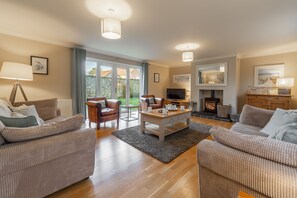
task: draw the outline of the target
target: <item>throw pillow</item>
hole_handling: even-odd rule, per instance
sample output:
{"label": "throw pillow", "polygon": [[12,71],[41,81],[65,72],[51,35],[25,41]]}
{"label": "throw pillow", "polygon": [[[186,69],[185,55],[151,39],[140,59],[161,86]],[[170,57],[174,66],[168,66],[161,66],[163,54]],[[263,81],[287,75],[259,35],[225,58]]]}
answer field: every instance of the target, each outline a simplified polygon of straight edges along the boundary
{"label": "throw pillow", "polygon": [[151,98],[148,98],[149,102],[149,104],[155,104],[155,99],[153,97],[149,97]]}
{"label": "throw pillow", "polygon": [[274,111],[255,107],[248,105],[244,105],[242,112],[239,119],[240,123],[248,125],[251,125],[256,126],[262,128],[268,123],[272,116],[274,112]]}
{"label": "throw pillow", "polygon": [[7,106],[13,106],[11,102],[6,98],[0,98],[0,103],[1,103]]}
{"label": "throw pillow", "polygon": [[6,117],[0,116],[0,121],[7,127],[27,127],[34,126],[38,125],[38,123],[35,116],[31,116],[20,118],[16,118]]}
{"label": "throw pillow", "polygon": [[78,114],[62,121],[45,124],[39,126],[35,126],[24,128],[13,128],[7,127],[2,131],[2,135],[5,139],[6,141],[11,142],[19,142],[23,141],[32,140],[57,134],[80,129],[84,121],[84,117],[82,114]]}
{"label": "throw pillow", "polygon": [[35,116],[37,121],[39,125],[43,124],[44,122],[39,116],[34,105],[28,106],[27,106],[23,104],[23,105],[16,107],[10,107],[10,108],[13,112],[12,116],[18,115],[22,114],[20,115],[27,116],[31,116],[31,115]]}
{"label": "throw pillow", "polygon": [[292,143],[297,144],[297,123],[292,123],[290,124],[289,124],[282,126],[277,129],[276,129],[275,133],[270,135],[269,138],[270,138],[283,141]]}
{"label": "throw pillow", "polygon": [[16,102],[15,101],[14,106],[21,106],[22,104],[26,104],[27,106],[32,105],[34,105],[35,106],[39,116],[41,118],[44,120],[48,120],[56,118],[58,115],[57,107],[58,101],[57,103],[57,98],[53,98],[51,99],[47,99],[34,101]]}
{"label": "throw pillow", "polygon": [[2,103],[0,103],[0,116],[9,117],[10,117],[12,113],[10,109],[9,110],[8,106]]}
{"label": "throw pillow", "polygon": [[285,110],[277,108],[270,120],[267,124],[260,132],[267,133],[265,134],[271,135],[275,134],[276,130],[280,127],[288,124],[295,123],[297,122],[297,110]]}
{"label": "throw pillow", "polygon": [[106,104],[105,100],[99,100],[101,101],[96,101],[101,104],[101,108],[104,109],[102,108],[106,108]]}
{"label": "throw pillow", "polygon": [[2,131],[4,130],[5,126],[0,120],[0,145],[4,144],[5,142],[4,138],[2,136]]}

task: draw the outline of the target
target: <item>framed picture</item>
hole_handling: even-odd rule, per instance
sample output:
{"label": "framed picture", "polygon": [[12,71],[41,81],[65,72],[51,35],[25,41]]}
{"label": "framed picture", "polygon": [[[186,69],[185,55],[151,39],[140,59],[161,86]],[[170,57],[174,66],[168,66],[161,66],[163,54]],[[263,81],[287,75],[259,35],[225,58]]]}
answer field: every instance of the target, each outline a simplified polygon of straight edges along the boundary
{"label": "framed picture", "polygon": [[154,82],[160,82],[160,74],[158,73],[154,73]]}
{"label": "framed picture", "polygon": [[35,56],[31,56],[31,61],[30,61],[32,66],[33,72],[33,74],[37,74],[48,75],[48,58]]}
{"label": "framed picture", "polygon": [[271,65],[255,66],[254,77],[254,87],[265,87],[269,88],[272,87],[276,87],[276,79],[284,76],[284,64],[274,64],[276,65]]}
{"label": "framed picture", "polygon": [[173,83],[190,83],[191,81],[191,74],[184,74],[180,75],[173,75]]}

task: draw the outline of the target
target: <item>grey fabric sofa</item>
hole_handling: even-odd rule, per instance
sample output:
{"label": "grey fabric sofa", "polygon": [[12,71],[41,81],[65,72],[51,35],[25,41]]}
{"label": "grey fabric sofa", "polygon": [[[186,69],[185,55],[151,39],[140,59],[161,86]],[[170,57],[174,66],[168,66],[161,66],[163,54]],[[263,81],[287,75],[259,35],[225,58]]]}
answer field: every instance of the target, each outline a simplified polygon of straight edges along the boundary
{"label": "grey fabric sofa", "polygon": [[[7,143],[0,146],[0,198],[17,197],[28,197],[32,198],[39,197],[44,197],[70,185],[86,178],[92,175],[94,170],[95,153],[96,133],[94,129],[82,128],[77,130],[28,141],[24,141],[15,143]],[[45,100],[25,103],[30,105],[34,104],[40,117],[48,123],[58,119],[59,111],[57,108],[57,99]],[[20,102],[14,105],[21,105]]]}
{"label": "grey fabric sofa", "polygon": [[297,145],[264,137],[266,134],[259,132],[271,118],[273,111],[261,109],[249,106],[245,106],[240,117],[240,122],[235,124],[230,130],[220,127],[212,127],[211,133],[214,140],[204,140],[199,143],[197,147],[197,157],[199,173],[199,180],[200,198],[236,197],[240,191],[250,194],[257,198],[268,197],[275,197],[286,198],[297,197]]}

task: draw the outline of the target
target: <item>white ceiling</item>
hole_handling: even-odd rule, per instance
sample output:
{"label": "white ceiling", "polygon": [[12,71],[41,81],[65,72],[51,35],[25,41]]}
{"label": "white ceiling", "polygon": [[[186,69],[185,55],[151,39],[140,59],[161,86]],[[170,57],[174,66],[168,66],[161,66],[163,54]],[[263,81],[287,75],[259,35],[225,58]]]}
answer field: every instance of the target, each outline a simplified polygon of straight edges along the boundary
{"label": "white ceiling", "polygon": [[68,46],[78,46],[99,53],[138,60],[145,60],[162,65],[175,66],[185,65],[181,61],[181,52],[174,49],[177,44],[188,42],[197,42],[202,46],[195,51],[195,59],[201,59],[238,55],[245,57],[278,53],[292,51],[297,51],[297,0],[126,0],[132,11],[130,18],[122,22],[122,38],[118,40],[107,40],[100,36],[100,19],[89,11],[84,0],[0,0],[0,33],[18,36]]}

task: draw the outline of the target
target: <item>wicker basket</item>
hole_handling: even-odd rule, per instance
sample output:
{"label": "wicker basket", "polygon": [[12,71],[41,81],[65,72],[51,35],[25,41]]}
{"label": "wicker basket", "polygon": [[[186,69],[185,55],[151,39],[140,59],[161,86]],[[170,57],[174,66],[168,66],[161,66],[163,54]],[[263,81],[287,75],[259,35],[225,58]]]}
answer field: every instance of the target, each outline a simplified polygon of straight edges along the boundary
{"label": "wicker basket", "polygon": [[217,116],[223,118],[229,118],[231,113],[232,106],[230,105],[217,105]]}

